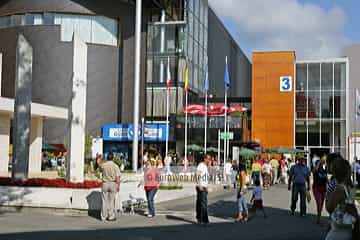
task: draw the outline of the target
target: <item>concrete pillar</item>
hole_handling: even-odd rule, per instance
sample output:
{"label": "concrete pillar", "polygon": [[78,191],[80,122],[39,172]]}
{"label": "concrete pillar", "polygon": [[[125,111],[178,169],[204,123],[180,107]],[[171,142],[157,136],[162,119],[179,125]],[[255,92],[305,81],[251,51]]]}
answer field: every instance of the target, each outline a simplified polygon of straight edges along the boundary
{"label": "concrete pillar", "polygon": [[2,173],[6,173],[8,172],[9,158],[9,153],[10,135],[10,123],[11,121],[10,116],[6,115],[1,115],[0,113],[0,172]]}
{"label": "concrete pillar", "polygon": [[83,182],[84,178],[84,167],[85,135],[86,129],[85,125],[86,121],[86,101],[87,79],[87,45],[74,33],[73,42],[73,73],[72,102],[69,111],[69,123],[70,131],[68,151],[69,155],[67,167],[67,180],[73,182]]}
{"label": "concrete pillar", "polygon": [[2,95],[2,53],[0,53],[0,98]]}
{"label": "concrete pillar", "polygon": [[28,177],[29,153],[30,130],[31,120],[31,111],[32,89],[32,73],[33,51],[32,47],[21,33],[18,38],[16,53],[16,68],[15,91],[14,118],[14,130],[13,137],[14,149],[13,153],[14,157],[12,167],[12,178],[19,180],[26,180]]}
{"label": "concrete pillar", "polygon": [[43,119],[41,118],[32,118],[31,121],[30,140],[30,144],[29,165],[29,174],[36,174],[41,173],[42,148],[43,126]]}

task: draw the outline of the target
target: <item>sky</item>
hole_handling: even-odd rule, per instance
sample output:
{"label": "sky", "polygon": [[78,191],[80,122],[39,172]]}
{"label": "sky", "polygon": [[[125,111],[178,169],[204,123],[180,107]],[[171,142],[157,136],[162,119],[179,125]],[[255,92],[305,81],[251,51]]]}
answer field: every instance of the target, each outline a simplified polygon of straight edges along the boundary
{"label": "sky", "polygon": [[210,5],[221,19],[231,34],[248,57],[251,58],[251,51],[286,50],[295,50],[297,59],[313,59],[343,56],[342,51],[343,47],[351,44],[360,43],[360,13],[360,0],[209,0]]}

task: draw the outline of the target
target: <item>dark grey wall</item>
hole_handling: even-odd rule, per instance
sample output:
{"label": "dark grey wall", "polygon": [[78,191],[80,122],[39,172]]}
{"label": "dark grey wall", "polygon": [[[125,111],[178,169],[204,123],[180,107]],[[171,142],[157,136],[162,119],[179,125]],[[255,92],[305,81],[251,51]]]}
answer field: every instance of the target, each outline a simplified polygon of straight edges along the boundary
{"label": "dark grey wall", "polygon": [[225,28],[220,19],[216,15],[213,10],[209,7],[208,18],[208,56],[210,91],[211,93],[215,93],[216,97],[220,97],[224,95],[224,83],[225,61],[225,57],[228,56],[228,60],[231,84],[229,92],[229,97],[251,97],[251,63]]}
{"label": "dark grey wall", "polygon": [[[4,0],[0,2],[0,16],[17,13],[38,12],[63,12],[78,14],[92,14],[108,16],[119,20],[119,32],[120,42],[118,47],[88,44],[88,78],[87,111],[87,131],[95,136],[101,135],[101,128],[103,124],[120,122],[125,123],[132,122],[133,112],[134,64],[134,26],[135,14],[133,5],[116,0]],[[70,95],[72,64],[72,43],[60,41],[60,28],[56,26],[36,26],[25,26],[0,29],[0,51],[4,53],[3,68],[3,96],[13,97],[14,93],[15,63],[15,47],[17,35],[22,32],[34,48],[33,101],[58,106],[67,107],[70,101]],[[66,125],[63,121],[46,121],[44,128],[45,140],[52,142],[62,142],[65,135]],[[141,91],[141,113],[145,112],[145,70],[146,24],[143,24]]]}
{"label": "dark grey wall", "polygon": [[[7,97],[14,98],[15,60],[16,39],[19,33],[23,33],[32,46],[34,52],[33,75],[33,102],[64,107],[68,108],[71,101],[72,53],[73,53],[72,44],[67,42],[60,42],[60,29],[56,26],[28,26],[24,27],[15,27],[0,30],[0,51],[4,53],[3,64],[3,83],[2,96]],[[87,115],[87,128],[88,132],[94,135],[100,135],[100,126],[106,123],[116,122],[117,118],[118,90],[117,86],[118,80],[119,52],[116,47],[88,45],[88,60]],[[45,140],[51,141],[62,142],[66,132],[66,121],[59,121],[47,120],[44,124],[44,128]]]}
{"label": "dark grey wall", "polygon": [[355,108],[356,90],[358,88],[360,92],[360,44],[356,44],[345,47],[344,51],[343,51],[345,56],[349,58],[349,84],[350,82],[349,91],[349,109],[350,115],[349,119],[350,125],[350,133],[358,131],[359,133],[360,129],[360,124],[355,125],[355,121],[354,116]]}

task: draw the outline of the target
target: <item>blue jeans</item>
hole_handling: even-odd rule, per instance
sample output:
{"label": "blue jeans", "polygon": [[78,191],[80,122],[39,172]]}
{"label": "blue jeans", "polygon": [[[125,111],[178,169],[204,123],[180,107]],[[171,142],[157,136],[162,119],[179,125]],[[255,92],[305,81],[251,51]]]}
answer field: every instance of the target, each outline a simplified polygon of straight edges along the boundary
{"label": "blue jeans", "polygon": [[242,196],[241,195],[239,199],[238,197],[238,209],[239,213],[243,213],[247,214],[248,213],[247,198],[247,190],[243,190],[243,192],[244,192]]}
{"label": "blue jeans", "polygon": [[293,212],[295,211],[298,199],[298,195],[300,194],[300,214],[306,214],[306,184],[296,183],[294,183],[292,189],[292,194],[291,207],[291,211]]}
{"label": "blue jeans", "polygon": [[154,197],[157,191],[157,188],[154,188],[154,189],[147,191],[146,192],[147,201],[148,207],[148,211],[150,215],[155,216],[155,210],[154,201]]}
{"label": "blue jeans", "polygon": [[208,194],[207,190],[200,190],[197,186],[196,191],[197,191],[196,208],[196,219],[197,219],[199,223],[209,223],[208,214],[208,202],[207,198]]}

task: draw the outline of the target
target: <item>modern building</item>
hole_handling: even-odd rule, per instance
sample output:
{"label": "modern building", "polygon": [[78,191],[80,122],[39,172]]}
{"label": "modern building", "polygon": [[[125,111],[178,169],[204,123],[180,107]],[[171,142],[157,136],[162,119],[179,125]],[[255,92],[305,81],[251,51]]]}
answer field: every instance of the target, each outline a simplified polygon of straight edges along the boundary
{"label": "modern building", "polygon": [[296,60],[295,52],[254,52],[253,56],[252,99],[252,139],[259,142],[267,148],[276,147],[294,147],[309,151],[311,155],[315,154],[321,155],[332,152],[339,152],[348,157],[348,138],[350,131],[351,111],[349,107],[351,92],[349,73],[349,57],[318,60],[300,61]]}
{"label": "modern building", "polygon": [[[3,55],[1,96],[14,99],[15,59],[15,45],[18,34],[22,33],[28,40],[34,49],[34,57],[32,101],[36,103],[68,108],[72,97],[71,85],[72,73],[72,38],[75,33],[88,44],[88,75],[86,117],[86,132],[94,137],[102,136],[102,127],[107,124],[132,124],[133,111],[135,7],[135,0],[7,0],[0,3],[0,51]],[[221,22],[206,0],[181,0],[175,1],[159,0],[143,1],[141,66],[140,115],[148,123],[165,123],[165,96],[167,63],[170,62],[172,85],[170,98],[171,130],[171,146],[180,151],[183,147],[176,142],[181,136],[177,136],[175,128],[184,106],[183,76],[185,65],[189,65],[190,79],[189,103],[200,101],[204,96],[203,79],[208,68],[210,85],[210,95],[220,100],[224,96],[223,77],[225,66],[225,56],[228,57],[231,81],[230,96],[239,104],[250,104],[251,90],[251,64]],[[63,143],[69,125],[61,121],[45,121],[43,125],[45,143]],[[125,146],[124,151],[131,152],[130,139],[114,143]]]}

